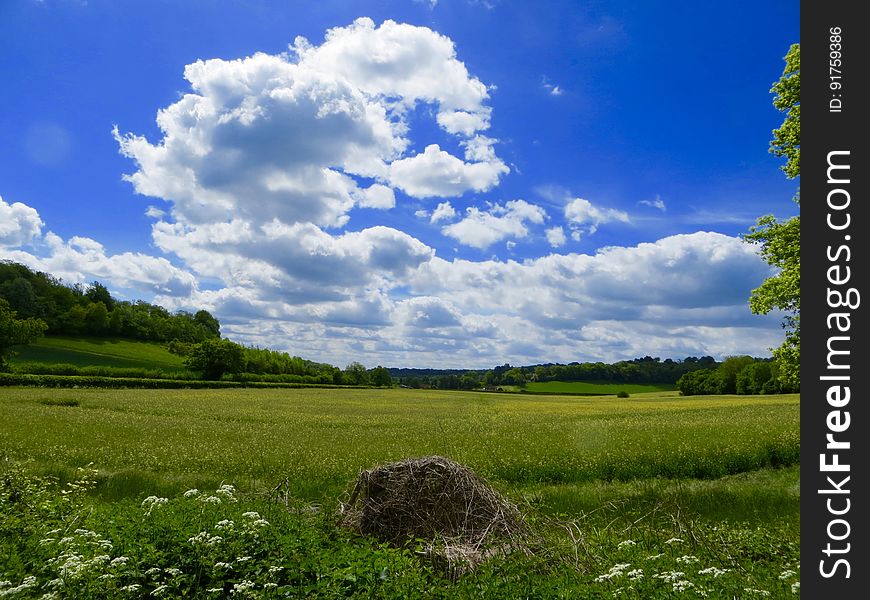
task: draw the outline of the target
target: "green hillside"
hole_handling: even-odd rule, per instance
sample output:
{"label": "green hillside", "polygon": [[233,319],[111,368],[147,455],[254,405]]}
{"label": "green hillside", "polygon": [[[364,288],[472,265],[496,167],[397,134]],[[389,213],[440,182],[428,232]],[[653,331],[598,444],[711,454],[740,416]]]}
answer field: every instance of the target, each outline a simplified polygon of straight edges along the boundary
{"label": "green hillside", "polygon": [[12,360],[12,364],[30,362],[53,364],[70,364],[81,367],[86,366],[102,366],[124,368],[140,368],[184,371],[184,359],[169,352],[164,345],[158,343],[114,338],[100,338],[49,336],[40,339],[30,345],[14,347],[17,354]]}

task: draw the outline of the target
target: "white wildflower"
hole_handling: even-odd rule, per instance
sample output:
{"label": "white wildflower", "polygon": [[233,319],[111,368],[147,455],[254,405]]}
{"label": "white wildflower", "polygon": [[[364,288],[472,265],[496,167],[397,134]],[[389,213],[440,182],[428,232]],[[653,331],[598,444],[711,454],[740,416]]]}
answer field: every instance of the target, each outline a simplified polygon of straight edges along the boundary
{"label": "white wildflower", "polygon": [[245,562],[252,560],[252,556],[242,556],[236,558],[236,562],[242,563]]}
{"label": "white wildflower", "polygon": [[676,562],[684,564],[691,564],[699,562],[699,560],[697,557],[690,555],[684,555],[676,559]]}
{"label": "white wildflower", "polygon": [[767,597],[770,596],[770,592],[765,590],[754,588],[744,588],[744,591],[751,594],[755,594],[759,595],[763,597]]}
{"label": "white wildflower", "polygon": [[157,507],[168,503],[168,499],[166,498],[154,496],[149,496],[143,500],[141,506],[146,509],[146,515],[150,515],[153,510]]}
{"label": "white wildflower", "polygon": [[235,502],[236,500],[234,496],[236,490],[234,486],[229,484],[223,484],[215,491],[215,495],[222,496],[231,502]]}
{"label": "white wildflower", "polygon": [[205,503],[216,504],[221,504],[221,500],[219,497],[215,496],[209,496],[201,500]]}
{"label": "white wildflower", "polygon": [[708,575],[712,574],[714,577],[718,577],[730,571],[730,569],[721,569],[712,565],[711,567],[706,568],[699,571],[698,572],[699,575]]}
{"label": "white wildflower", "polygon": [[272,574],[276,574],[284,570],[284,568],[280,566],[270,566],[269,569],[269,573]]}
{"label": "white wildflower", "polygon": [[165,568],[164,571],[166,573],[173,577],[175,577],[181,574],[182,572],[180,569],[176,568]]}
{"label": "white wildflower", "polygon": [[265,527],[270,525],[269,522],[264,519],[258,519],[252,523],[253,528],[254,527]]}
{"label": "white wildflower", "polygon": [[785,580],[796,575],[796,572],[790,569],[787,569],[780,574],[779,579],[781,580]]}
{"label": "white wildflower", "polygon": [[253,511],[249,511],[242,514],[243,517],[248,518],[253,520],[261,518],[260,517],[260,516],[257,512]]}
{"label": "white wildflower", "polygon": [[110,565],[111,566],[115,567],[116,566],[121,566],[126,564],[129,560],[129,558],[125,556],[120,556],[111,560]]}
{"label": "white wildflower", "polygon": [[164,584],[159,586],[153,590],[150,594],[151,596],[156,597],[160,596],[161,595],[169,589],[169,586]]}
{"label": "white wildflower", "polygon": [[161,573],[163,571],[158,567],[152,567],[145,571],[145,575],[151,577]]}
{"label": "white wildflower", "polygon": [[627,577],[631,580],[634,581],[644,578],[643,569],[638,568],[631,571],[627,573]]}
{"label": "white wildflower", "polygon": [[271,589],[279,587],[277,583],[269,582],[264,584],[263,583],[263,588],[266,589]]}
{"label": "white wildflower", "polygon": [[646,560],[656,560],[664,556],[666,554],[662,553],[659,553],[659,554],[647,556],[645,559]]}
{"label": "white wildflower", "polygon": [[594,580],[597,582],[601,582],[610,580],[614,578],[622,575],[625,569],[632,565],[629,563],[619,563],[610,568],[608,572],[599,576]]}
{"label": "white wildflower", "polygon": [[[0,591],[0,596],[13,596],[36,586],[36,576],[28,576],[17,586]],[[11,582],[6,581],[2,582],[11,586]]]}
{"label": "white wildflower", "polygon": [[695,588],[695,584],[687,580],[680,580],[673,583],[672,588],[674,592],[682,592],[688,589]]}
{"label": "white wildflower", "polygon": [[256,584],[253,582],[246,580],[241,581],[241,582],[234,584],[231,594],[242,593],[255,588]]}
{"label": "white wildflower", "polygon": [[222,562],[216,562],[213,566],[217,569],[225,569],[230,570],[232,569],[232,565],[230,563],[224,562],[220,561]]}
{"label": "white wildflower", "polygon": [[625,540],[621,542],[620,542],[617,547],[621,549],[622,548],[628,546],[635,546],[636,542],[632,540]]}
{"label": "white wildflower", "polygon": [[684,572],[676,571],[670,571],[657,574],[652,577],[656,578],[661,579],[666,582],[675,582],[679,580],[686,575]]}
{"label": "white wildflower", "polygon": [[194,544],[194,545],[206,542],[210,537],[209,533],[205,531],[201,531],[201,532],[194,536],[188,539],[188,543]]}
{"label": "white wildflower", "polygon": [[218,522],[215,526],[216,529],[227,530],[232,530],[235,525],[233,521],[228,519],[225,519]]}
{"label": "white wildflower", "polygon": [[791,590],[792,594],[799,594],[800,590],[800,583],[799,581],[794,583],[791,586]]}
{"label": "white wildflower", "polygon": [[137,584],[130,584],[120,588],[121,591],[128,592],[135,592],[141,589],[141,585]]}
{"label": "white wildflower", "polygon": [[199,490],[195,488],[188,490],[184,492],[183,496],[186,498],[190,498],[196,496],[200,494]]}

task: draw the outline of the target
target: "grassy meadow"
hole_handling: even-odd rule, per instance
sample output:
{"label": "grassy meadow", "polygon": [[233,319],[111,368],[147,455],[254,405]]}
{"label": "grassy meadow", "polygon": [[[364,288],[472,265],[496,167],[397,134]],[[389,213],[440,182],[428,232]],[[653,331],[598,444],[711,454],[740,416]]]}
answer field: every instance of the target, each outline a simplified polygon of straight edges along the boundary
{"label": "grassy meadow", "polygon": [[[32,588],[48,594],[73,553],[84,561],[105,557],[64,584],[92,590],[77,597],[176,597],[402,597],[444,597],[672,597],[677,591],[690,597],[790,597],[799,592],[799,399],[798,395],[680,397],[674,392],[655,392],[624,398],[505,394],[396,389],[198,390],[5,389],[0,390],[0,452],[6,459],[4,512],[11,496],[32,494],[32,522],[18,515],[31,540],[0,563],[0,578],[13,587],[34,576]],[[520,506],[544,540],[532,555],[494,562],[453,584],[417,561],[413,552],[383,547],[335,530],[333,514],[357,473],[378,463],[431,454],[445,455],[474,469]],[[270,500],[277,485],[302,510],[290,511]],[[43,555],[46,574],[34,573],[21,556]],[[224,540],[187,554],[199,534]],[[259,533],[242,513],[255,512],[271,525]],[[94,535],[111,540],[116,553],[95,550]],[[67,536],[47,531],[62,529],[90,531],[58,545]],[[233,504],[217,492],[232,485]],[[233,536],[218,524],[234,522]],[[119,557],[115,571],[106,566]]]}
{"label": "grassy meadow", "polygon": [[522,391],[537,393],[596,395],[600,394],[605,395],[616,394],[621,391],[631,394],[672,391],[676,389],[676,385],[666,384],[647,384],[599,382],[563,381],[550,381],[546,382],[529,382],[522,386]]}

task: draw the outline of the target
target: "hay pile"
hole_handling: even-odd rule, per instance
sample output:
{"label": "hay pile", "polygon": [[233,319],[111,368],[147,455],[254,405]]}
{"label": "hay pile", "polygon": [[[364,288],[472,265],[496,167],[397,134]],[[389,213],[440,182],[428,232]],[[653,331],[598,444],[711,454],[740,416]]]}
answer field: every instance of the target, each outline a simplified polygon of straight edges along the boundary
{"label": "hay pile", "polygon": [[424,553],[454,576],[475,566],[489,557],[522,548],[528,528],[517,508],[492,488],[486,481],[464,466],[449,459],[437,455],[382,465],[360,473],[347,503],[341,506],[340,525],[399,547],[421,539],[427,542]]}

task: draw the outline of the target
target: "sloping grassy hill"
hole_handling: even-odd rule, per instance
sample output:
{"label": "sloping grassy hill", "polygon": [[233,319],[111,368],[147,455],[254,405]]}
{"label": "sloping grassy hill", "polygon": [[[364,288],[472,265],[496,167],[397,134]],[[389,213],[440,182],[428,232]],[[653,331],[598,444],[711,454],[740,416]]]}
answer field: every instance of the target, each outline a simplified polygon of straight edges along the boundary
{"label": "sloping grassy hill", "polygon": [[158,343],[112,338],[98,338],[51,336],[42,338],[32,344],[13,348],[18,354],[13,358],[12,363],[31,362],[53,364],[72,364],[78,366],[106,366],[110,367],[160,369],[167,371],[184,370],[184,359],[169,352],[166,347]]}

